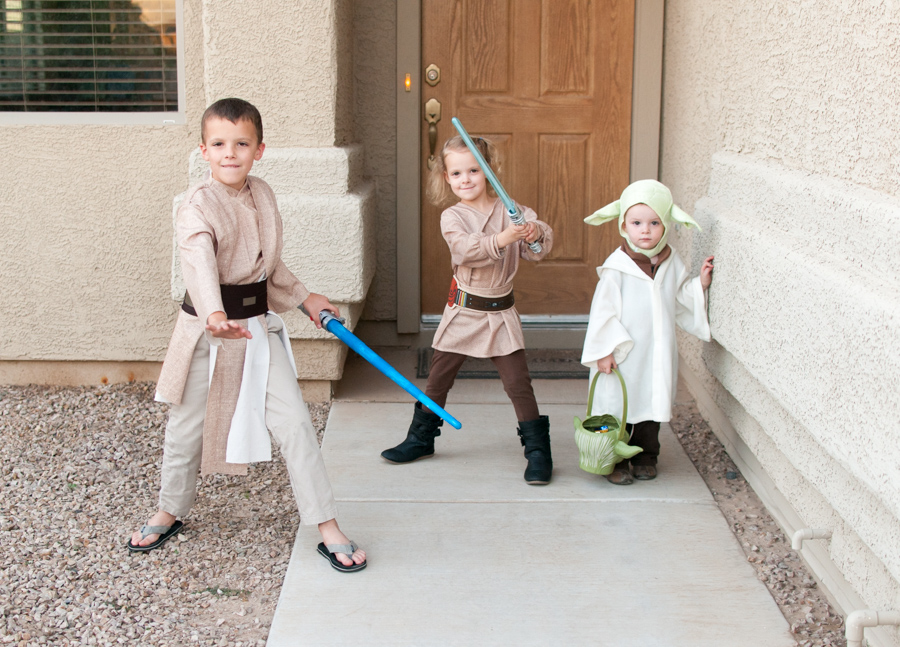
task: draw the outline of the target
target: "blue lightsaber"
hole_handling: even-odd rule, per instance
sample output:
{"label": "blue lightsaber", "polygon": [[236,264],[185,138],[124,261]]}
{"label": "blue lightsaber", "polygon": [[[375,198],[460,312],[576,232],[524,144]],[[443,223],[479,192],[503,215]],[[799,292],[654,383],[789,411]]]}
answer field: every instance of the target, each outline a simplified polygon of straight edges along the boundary
{"label": "blue lightsaber", "polygon": [[[319,313],[322,326],[389,378],[437,415],[448,422],[452,426],[457,429],[461,429],[461,423],[390,365],[343,325],[345,319],[335,317],[331,312],[324,310]],[[301,306],[302,311],[307,312]]]}
{"label": "blue lightsaber", "polygon": [[[478,149],[458,118],[453,117],[451,121],[473,155],[500,199],[506,208],[510,220],[516,225],[525,225],[526,221],[513,200],[509,196],[495,174]],[[529,248],[535,253],[540,253],[543,247],[537,242],[529,243]]]}

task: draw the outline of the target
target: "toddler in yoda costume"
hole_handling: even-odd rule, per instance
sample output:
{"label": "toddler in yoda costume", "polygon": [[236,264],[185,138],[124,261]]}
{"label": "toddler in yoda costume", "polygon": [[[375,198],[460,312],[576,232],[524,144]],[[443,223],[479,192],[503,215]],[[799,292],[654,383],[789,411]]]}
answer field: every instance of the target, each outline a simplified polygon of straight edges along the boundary
{"label": "toddler in yoda costume", "polygon": [[615,220],[620,234],[626,240],[597,270],[599,278],[592,304],[581,363],[591,368],[591,380],[598,371],[607,374],[598,378],[592,410],[597,413],[622,411],[622,394],[618,379],[611,375],[612,368],[619,368],[628,390],[628,430],[632,435],[630,443],[643,448],[642,452],[619,463],[607,479],[613,484],[628,485],[635,479],[648,480],[656,478],[660,423],[670,421],[677,379],[676,325],[704,341],[710,340],[706,298],[713,271],[713,256],[704,259],[699,276],[692,279],[680,256],[666,242],[673,222],[700,229],[693,219],[674,204],[670,190],[656,180],[642,180],[629,185],[617,200],[584,219],[587,224],[598,225]]}

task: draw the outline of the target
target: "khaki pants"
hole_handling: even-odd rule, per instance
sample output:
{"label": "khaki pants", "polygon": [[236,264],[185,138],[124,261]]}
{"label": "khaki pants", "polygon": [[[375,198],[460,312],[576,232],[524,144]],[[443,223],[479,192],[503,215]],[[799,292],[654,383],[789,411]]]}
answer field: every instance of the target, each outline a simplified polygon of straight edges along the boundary
{"label": "khaki pants", "polygon": [[[281,324],[277,319],[267,318],[270,359],[266,400],[266,424],[284,456],[302,524],[307,525],[317,524],[336,518],[336,506],[311,419],[279,335]],[[207,402],[209,375],[209,344],[202,335],[195,349],[181,404],[171,406],[165,439],[159,500],[159,509],[178,517],[186,515],[195,501],[201,459],[203,426]]]}

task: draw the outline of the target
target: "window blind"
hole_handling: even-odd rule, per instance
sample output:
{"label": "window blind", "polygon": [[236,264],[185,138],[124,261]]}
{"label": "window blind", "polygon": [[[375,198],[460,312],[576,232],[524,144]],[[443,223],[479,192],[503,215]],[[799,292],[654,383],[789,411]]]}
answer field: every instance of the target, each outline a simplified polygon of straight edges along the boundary
{"label": "window blind", "polygon": [[175,0],[0,0],[0,111],[15,112],[177,112],[178,106]]}

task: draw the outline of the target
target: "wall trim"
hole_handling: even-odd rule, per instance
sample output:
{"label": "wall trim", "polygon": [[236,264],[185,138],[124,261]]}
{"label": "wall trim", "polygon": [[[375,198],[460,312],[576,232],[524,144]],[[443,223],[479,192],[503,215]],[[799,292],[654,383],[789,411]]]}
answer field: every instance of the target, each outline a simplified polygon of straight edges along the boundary
{"label": "wall trim", "polygon": [[[421,0],[397,0],[396,73],[397,107],[397,157],[396,179],[397,183],[396,245],[397,333],[419,333],[420,297],[420,162],[419,164],[422,72],[421,57]],[[409,93],[405,88],[405,75],[410,74],[411,84]],[[416,151],[415,155],[408,155],[410,150]]]}

